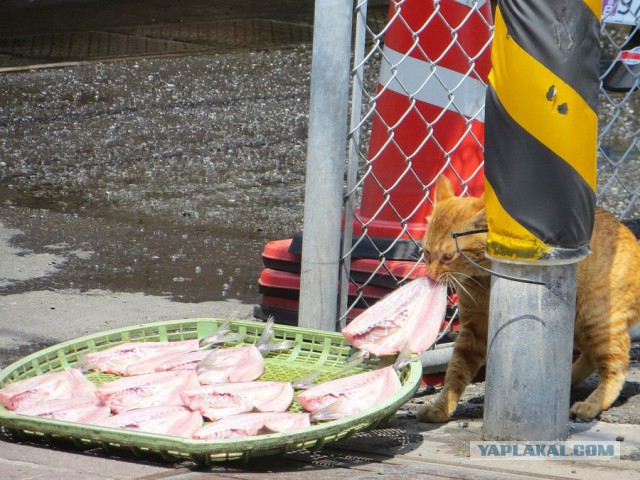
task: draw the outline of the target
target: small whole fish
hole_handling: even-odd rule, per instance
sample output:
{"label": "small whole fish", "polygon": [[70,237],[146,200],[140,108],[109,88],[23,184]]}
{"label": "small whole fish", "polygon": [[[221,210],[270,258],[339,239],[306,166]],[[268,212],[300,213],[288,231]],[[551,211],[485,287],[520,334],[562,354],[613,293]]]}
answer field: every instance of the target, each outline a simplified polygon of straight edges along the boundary
{"label": "small whole fish", "polygon": [[48,400],[31,405],[24,405],[14,410],[14,413],[24,415],[41,417],[50,419],[92,424],[107,419],[111,413],[109,406],[103,404],[95,395],[90,396],[81,396],[77,397]]}
{"label": "small whole fish", "polygon": [[103,403],[109,405],[113,413],[118,413],[137,408],[164,405],[182,405],[180,394],[183,390],[199,386],[198,380],[194,371],[168,371],[125,377],[103,384],[95,390],[95,394]]}
{"label": "small whole fish", "polygon": [[85,354],[81,359],[81,363],[85,369],[105,372],[120,375],[136,375],[154,372],[155,365],[163,362],[170,355],[198,350],[200,342],[196,339],[171,342],[164,341],[152,342],[130,342],[122,344],[100,351]]}
{"label": "small whole fish", "polygon": [[447,297],[447,289],[445,284],[435,282],[426,276],[416,279],[395,290],[370,307],[352,321],[341,332],[351,345],[361,349],[366,358],[370,354],[378,356],[394,355],[401,352],[407,344],[411,353],[418,354],[428,349],[435,341],[446,313]]}
{"label": "small whole fish", "polygon": [[173,405],[169,406],[157,406],[145,407],[126,411],[118,414],[96,423],[96,425],[142,432],[176,436],[189,438],[203,426],[203,420],[200,414],[180,405]]}
{"label": "small whole fish", "polygon": [[263,412],[261,413],[245,413],[224,418],[215,422],[206,425],[195,433],[192,438],[202,440],[220,440],[241,437],[253,436],[262,434],[286,432],[299,429],[308,428],[310,425],[310,417],[308,413],[272,412]]}
{"label": "small whole fish", "polygon": [[198,388],[186,390],[180,395],[183,403],[191,409],[199,412],[210,420],[215,421],[228,416],[251,411],[278,411],[283,412],[287,410],[293,401],[294,391],[291,383],[271,381],[254,381],[250,382],[227,383],[207,385]]}
{"label": "small whole fish", "polygon": [[297,400],[304,409],[312,413],[311,421],[319,421],[340,418],[358,413],[375,406],[396,394],[402,387],[400,380],[393,366],[383,368],[341,378],[322,383],[298,394]]}
{"label": "small whole fish", "polygon": [[82,374],[78,368],[62,371],[52,372],[14,382],[0,389],[0,403],[10,410],[14,410],[20,407],[31,405],[50,399],[69,398],[76,396],[92,396],[96,390],[96,386]]}

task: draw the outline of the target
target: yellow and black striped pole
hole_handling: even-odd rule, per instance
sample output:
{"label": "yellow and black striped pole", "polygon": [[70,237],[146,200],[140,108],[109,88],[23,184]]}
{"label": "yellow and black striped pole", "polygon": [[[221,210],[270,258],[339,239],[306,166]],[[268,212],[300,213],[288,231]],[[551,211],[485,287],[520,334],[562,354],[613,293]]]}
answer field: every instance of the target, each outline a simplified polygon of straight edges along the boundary
{"label": "yellow and black striped pole", "polygon": [[[568,437],[569,403],[577,262],[587,255],[594,221],[597,141],[597,109],[599,85],[599,24],[601,0],[498,0],[492,49],[492,69],[486,100],[485,125],[485,196],[488,231],[486,252],[497,275],[492,280],[490,307],[483,437],[487,440],[562,440]],[[517,282],[514,277],[535,283]]]}
{"label": "yellow and black striped pole", "polygon": [[485,140],[486,207],[489,230],[487,245],[488,256],[497,259],[531,261],[582,258],[587,252],[594,219],[596,177],[597,111],[599,84],[599,23],[601,0],[530,0],[526,1],[499,1],[495,23],[490,84],[487,90]]}

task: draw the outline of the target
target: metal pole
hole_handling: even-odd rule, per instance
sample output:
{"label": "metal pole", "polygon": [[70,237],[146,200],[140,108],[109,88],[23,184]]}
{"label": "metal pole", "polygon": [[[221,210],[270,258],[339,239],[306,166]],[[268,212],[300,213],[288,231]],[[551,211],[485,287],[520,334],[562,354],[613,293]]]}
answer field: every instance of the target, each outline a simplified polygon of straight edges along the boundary
{"label": "metal pole", "polygon": [[347,130],[348,94],[351,46],[352,0],[316,0],[315,8],[309,128],[307,158],[299,314],[298,326],[336,331],[342,202],[343,198],[344,164]]}
{"label": "metal pole", "polygon": [[564,440],[568,437],[569,403],[575,306],[575,284],[577,264],[557,265],[520,265],[494,261],[492,270],[505,275],[545,282],[545,286],[529,284],[493,277],[491,289],[485,393],[483,436],[486,440]]}

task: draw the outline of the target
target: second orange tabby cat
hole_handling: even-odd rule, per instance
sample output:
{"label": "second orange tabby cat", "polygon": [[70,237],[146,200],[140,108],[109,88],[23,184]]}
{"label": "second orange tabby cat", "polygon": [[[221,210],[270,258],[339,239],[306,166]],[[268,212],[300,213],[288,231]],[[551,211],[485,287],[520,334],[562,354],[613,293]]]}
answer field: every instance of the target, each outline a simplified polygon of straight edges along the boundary
{"label": "second orange tabby cat", "polygon": [[[578,264],[574,345],[582,352],[572,368],[572,387],[577,386],[597,369],[599,386],[583,401],[573,403],[571,415],[585,421],[593,419],[616,400],[625,381],[629,360],[630,338],[627,330],[640,322],[640,246],[635,236],[612,215],[600,207],[596,211],[594,231],[590,242],[591,254]],[[442,175],[436,183],[436,202],[423,243],[425,258],[429,276],[438,281],[446,282],[455,289],[458,295],[461,327],[446,374],[444,388],[434,404],[422,406],[417,419],[427,422],[445,422],[454,413],[461,395],[485,361],[488,324],[490,276],[474,267],[458,254],[451,233],[481,229],[487,226],[483,198],[455,197],[450,181]],[[467,257],[489,269],[491,263],[485,256],[486,233],[458,237],[458,244]]]}

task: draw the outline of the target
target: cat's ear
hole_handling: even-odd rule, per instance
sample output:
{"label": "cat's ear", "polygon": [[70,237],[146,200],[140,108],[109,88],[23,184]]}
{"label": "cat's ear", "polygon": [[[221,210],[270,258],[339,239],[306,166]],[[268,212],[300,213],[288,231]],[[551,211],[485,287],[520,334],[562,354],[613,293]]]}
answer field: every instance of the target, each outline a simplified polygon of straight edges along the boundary
{"label": "cat's ear", "polygon": [[483,207],[474,214],[469,221],[468,230],[477,230],[486,229],[487,227],[486,213],[484,207]]}
{"label": "cat's ear", "polygon": [[455,196],[452,185],[449,179],[445,175],[440,175],[436,181],[435,192],[435,199],[436,203],[451,197]]}

